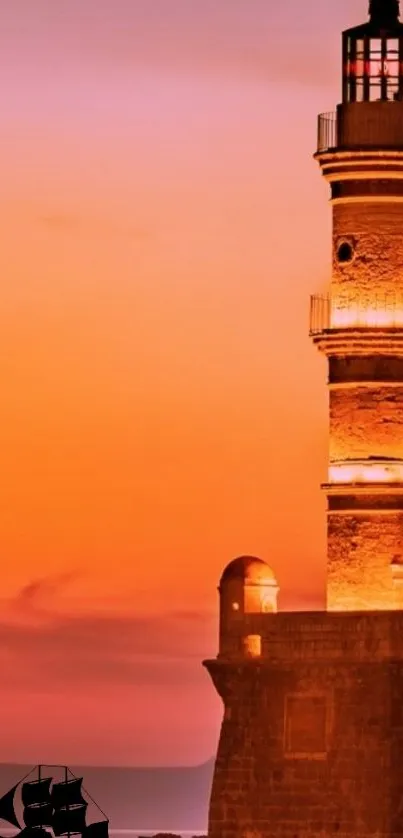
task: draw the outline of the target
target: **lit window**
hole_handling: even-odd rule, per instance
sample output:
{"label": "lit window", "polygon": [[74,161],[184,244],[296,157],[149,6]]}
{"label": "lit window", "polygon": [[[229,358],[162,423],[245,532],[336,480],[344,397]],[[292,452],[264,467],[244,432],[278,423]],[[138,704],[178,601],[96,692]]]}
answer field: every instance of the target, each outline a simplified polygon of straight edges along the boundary
{"label": "lit window", "polygon": [[261,635],[249,635],[244,638],[244,644],[245,654],[249,657],[256,658],[261,656]]}
{"label": "lit window", "polygon": [[232,610],[234,611],[238,611],[240,606],[238,602],[233,602],[232,605]]}

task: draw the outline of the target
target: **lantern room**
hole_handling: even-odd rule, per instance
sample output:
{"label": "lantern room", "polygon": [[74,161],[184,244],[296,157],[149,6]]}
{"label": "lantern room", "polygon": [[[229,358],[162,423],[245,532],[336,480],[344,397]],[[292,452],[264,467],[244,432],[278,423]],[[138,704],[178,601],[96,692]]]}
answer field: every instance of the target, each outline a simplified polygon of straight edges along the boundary
{"label": "lantern room", "polygon": [[343,103],[381,101],[403,101],[403,25],[399,20],[399,0],[371,0],[369,11],[370,18],[367,23],[345,31],[343,35]]}

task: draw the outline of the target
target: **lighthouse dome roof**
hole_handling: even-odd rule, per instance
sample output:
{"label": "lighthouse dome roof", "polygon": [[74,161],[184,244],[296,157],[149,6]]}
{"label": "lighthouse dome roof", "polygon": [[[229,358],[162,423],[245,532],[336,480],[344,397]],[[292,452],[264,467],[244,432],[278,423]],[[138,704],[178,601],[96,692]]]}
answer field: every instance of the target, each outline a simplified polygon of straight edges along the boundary
{"label": "lighthouse dome roof", "polygon": [[220,581],[220,585],[236,579],[248,584],[277,586],[277,582],[273,571],[268,564],[261,559],[251,556],[241,556],[231,561],[224,570]]}

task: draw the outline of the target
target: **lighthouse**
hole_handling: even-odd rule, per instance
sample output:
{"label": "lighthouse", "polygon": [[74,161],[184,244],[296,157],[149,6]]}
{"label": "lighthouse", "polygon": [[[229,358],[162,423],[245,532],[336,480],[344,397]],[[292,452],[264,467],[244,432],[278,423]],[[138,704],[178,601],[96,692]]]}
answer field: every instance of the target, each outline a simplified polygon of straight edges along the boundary
{"label": "lighthouse", "polygon": [[342,102],[335,113],[319,116],[317,160],[330,187],[333,226],[332,245],[332,272],[328,296],[313,296],[311,303],[311,336],[328,361],[329,413],[329,467],[325,489],[328,501],[327,608],[339,610],[370,610],[402,608],[403,602],[403,32],[397,0],[371,0],[369,22],[342,33]]}
{"label": "lighthouse", "polygon": [[332,217],[331,269],[327,293],[310,298],[310,335],[327,362],[329,401],[329,455],[323,489],[327,497],[327,562],[326,607],[322,612],[279,612],[275,556],[266,560],[244,555],[227,563],[219,583],[220,626],[217,657],[203,662],[224,705],[210,801],[208,838],[403,838],[403,461],[403,31],[397,0],[371,0],[368,21],[342,33],[342,100],[335,112],[319,115],[316,159],[329,186]]}

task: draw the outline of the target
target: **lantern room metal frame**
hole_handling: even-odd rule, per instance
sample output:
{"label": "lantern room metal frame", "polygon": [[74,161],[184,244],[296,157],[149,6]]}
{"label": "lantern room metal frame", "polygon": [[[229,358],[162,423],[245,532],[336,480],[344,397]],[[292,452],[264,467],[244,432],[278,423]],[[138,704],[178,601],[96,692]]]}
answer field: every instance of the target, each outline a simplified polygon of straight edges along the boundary
{"label": "lantern room metal frame", "polygon": [[367,23],[344,31],[342,38],[343,62],[343,103],[377,101],[403,101],[403,25],[399,20],[399,4],[394,0],[373,0],[370,5],[370,18]]}

